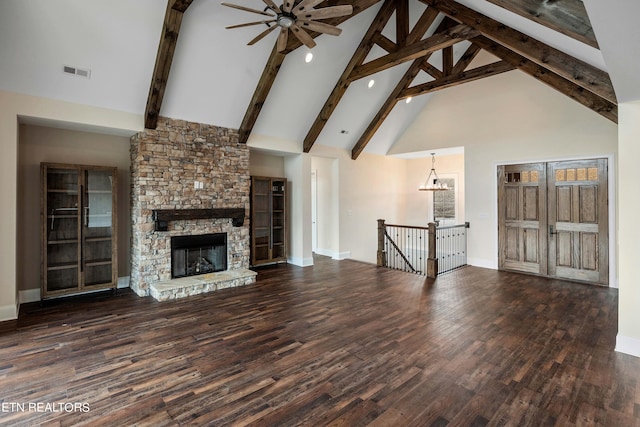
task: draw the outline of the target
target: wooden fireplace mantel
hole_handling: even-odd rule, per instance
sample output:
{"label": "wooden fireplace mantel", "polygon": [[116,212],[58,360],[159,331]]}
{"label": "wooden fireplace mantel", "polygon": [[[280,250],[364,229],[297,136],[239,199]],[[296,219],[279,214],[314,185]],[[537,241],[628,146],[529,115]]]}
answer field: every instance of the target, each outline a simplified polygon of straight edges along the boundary
{"label": "wooden fireplace mantel", "polygon": [[233,226],[238,227],[242,226],[244,222],[245,212],[245,208],[213,208],[211,209],[160,209],[152,211],[152,217],[155,223],[154,231],[168,231],[168,221],[182,220],[207,219],[231,218]]}

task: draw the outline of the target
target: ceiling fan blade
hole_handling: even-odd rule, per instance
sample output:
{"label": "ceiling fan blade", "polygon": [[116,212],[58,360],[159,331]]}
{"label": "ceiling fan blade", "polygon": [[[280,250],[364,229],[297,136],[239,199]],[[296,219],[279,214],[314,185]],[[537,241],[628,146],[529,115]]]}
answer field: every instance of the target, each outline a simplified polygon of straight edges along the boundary
{"label": "ceiling fan blade", "polygon": [[295,23],[289,27],[293,33],[303,44],[309,48],[312,48],[316,46],[316,44],[312,37],[303,29]]}
{"label": "ceiling fan blade", "polygon": [[340,6],[327,7],[320,9],[314,9],[303,13],[296,16],[300,19],[309,20],[324,19],[349,15],[353,13],[353,7],[350,5],[338,5]]}
{"label": "ceiling fan blade", "polygon": [[259,14],[271,17],[274,17],[273,13],[268,13],[264,11],[259,10],[246,7],[238,5],[222,2],[221,5],[241,10]]}
{"label": "ceiling fan blade", "polygon": [[277,21],[275,20],[265,20],[261,21],[258,21],[241,24],[234,25],[225,27],[227,29],[231,29],[244,27],[262,24],[274,23]]}
{"label": "ceiling fan blade", "polygon": [[296,15],[306,10],[309,10],[315,6],[323,2],[325,0],[302,0],[293,10],[293,14]]}
{"label": "ceiling fan blade", "polygon": [[297,24],[303,29],[317,32],[336,36],[340,35],[343,29],[321,22],[311,21],[298,19]]}
{"label": "ceiling fan blade", "polygon": [[282,7],[282,10],[285,12],[290,13],[292,9],[294,4],[294,0],[284,0]]}
{"label": "ceiling fan blade", "polygon": [[275,25],[270,27],[269,28],[262,32],[248,43],[246,44],[251,45],[252,45],[259,41],[279,26]]}
{"label": "ceiling fan blade", "polygon": [[264,3],[272,10],[276,13],[281,13],[281,11],[279,7],[271,0],[263,0]]}
{"label": "ceiling fan blade", "polygon": [[284,51],[286,49],[288,38],[288,29],[286,28],[280,28],[280,33],[277,40],[277,51],[280,52]]}

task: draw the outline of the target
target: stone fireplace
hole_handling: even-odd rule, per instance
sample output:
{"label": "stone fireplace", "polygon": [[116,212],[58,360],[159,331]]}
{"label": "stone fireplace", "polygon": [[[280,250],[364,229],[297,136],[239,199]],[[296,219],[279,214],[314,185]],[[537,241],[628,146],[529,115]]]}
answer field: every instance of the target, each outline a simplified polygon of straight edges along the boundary
{"label": "stone fireplace", "polygon": [[[158,300],[170,299],[228,287],[246,285],[255,281],[255,273],[249,270],[249,222],[247,218],[249,211],[249,151],[246,144],[240,144],[235,130],[208,125],[164,118],[159,118],[157,129],[140,132],[131,138],[131,206],[132,224],[131,289],[141,296],[153,295]],[[225,269],[196,276],[172,277],[172,240],[179,241],[190,236],[206,236],[216,234],[226,235]]]}

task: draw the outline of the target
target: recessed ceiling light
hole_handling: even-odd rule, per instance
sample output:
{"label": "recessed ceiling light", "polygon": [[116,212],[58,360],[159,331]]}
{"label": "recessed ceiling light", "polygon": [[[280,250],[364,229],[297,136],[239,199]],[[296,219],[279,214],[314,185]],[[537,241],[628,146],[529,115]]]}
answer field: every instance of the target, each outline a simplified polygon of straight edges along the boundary
{"label": "recessed ceiling light", "polygon": [[405,99],[407,100],[405,101],[407,104],[411,102],[412,98],[413,97],[409,97]]}
{"label": "recessed ceiling light", "polygon": [[312,52],[308,52],[305,57],[305,62],[307,63],[311,62],[313,58],[313,54]]}
{"label": "recessed ceiling light", "polygon": [[371,79],[368,83],[368,88],[372,88],[374,86],[375,82],[375,80]]}

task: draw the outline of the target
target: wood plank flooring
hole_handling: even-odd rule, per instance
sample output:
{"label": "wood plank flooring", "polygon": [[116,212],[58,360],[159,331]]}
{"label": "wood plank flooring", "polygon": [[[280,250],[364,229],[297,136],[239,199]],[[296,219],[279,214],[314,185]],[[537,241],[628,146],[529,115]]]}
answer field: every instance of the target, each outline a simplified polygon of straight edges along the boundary
{"label": "wood plank flooring", "polygon": [[[117,295],[101,295],[22,306],[20,320],[0,324],[0,425],[175,426],[179,425],[322,426],[470,426],[553,425],[640,426],[640,359],[614,352],[617,323],[617,290],[472,267],[466,267],[433,280],[352,261],[335,261],[319,256],[314,267],[301,268],[289,265],[260,269],[257,284],[163,303],[122,291]],[[78,411],[64,403],[86,405]]]}

